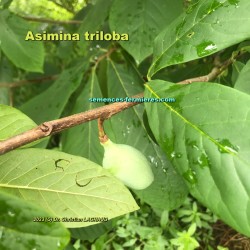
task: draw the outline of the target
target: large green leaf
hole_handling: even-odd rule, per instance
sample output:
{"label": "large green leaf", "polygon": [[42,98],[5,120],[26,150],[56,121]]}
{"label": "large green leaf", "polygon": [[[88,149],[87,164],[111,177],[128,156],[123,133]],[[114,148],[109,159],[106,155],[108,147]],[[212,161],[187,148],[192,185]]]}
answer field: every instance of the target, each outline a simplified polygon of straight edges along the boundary
{"label": "large green leaf", "polygon": [[[118,180],[98,165],[84,158],[71,155],[64,153],[51,150],[39,149],[23,149],[10,152],[4,155],[0,156],[0,189],[29,201],[33,202],[49,211],[54,217],[58,218],[68,227],[82,227],[98,223],[103,221],[94,221],[101,220],[105,217],[109,219],[139,209],[128,189]],[[84,221],[76,222],[69,222],[63,221],[63,218],[76,218]]]}
{"label": "large green leaf", "polygon": [[42,72],[43,70],[44,53],[43,44],[40,42],[28,41],[24,41],[28,31],[34,31],[33,27],[29,23],[13,14],[7,10],[0,10],[0,34],[1,48],[5,54],[16,66],[28,71],[37,72]]}
{"label": "large green leaf", "polygon": [[21,133],[33,128],[37,126],[37,124],[24,114],[20,111],[10,106],[2,105],[0,105],[0,141],[5,140],[13,136]]}
{"label": "large green leaf", "polygon": [[52,218],[54,217],[40,208],[34,205],[14,196],[9,195],[5,193],[1,192],[0,195],[0,236],[1,234],[0,247],[2,249],[17,249],[21,250],[34,249],[46,250],[48,249],[53,250],[57,250],[64,249],[70,239],[70,235],[66,228],[63,227],[62,223],[40,222],[33,222],[38,218]]}
{"label": "large green leaf", "polygon": [[193,60],[199,58],[207,56],[244,40],[250,37],[250,31],[249,27],[250,23],[250,0],[242,0],[238,1],[234,0],[205,0],[203,1],[199,1],[190,8],[186,13],[182,15],[162,32],[155,40],[154,53],[154,60],[149,70],[148,74],[149,78],[162,68],[172,65]]}
{"label": "large green leaf", "polygon": [[250,85],[249,81],[250,75],[250,59],[248,62],[243,68],[240,73],[234,86],[234,88],[235,88],[246,93],[250,94]]}
{"label": "large green leaf", "polygon": [[[100,144],[98,135],[97,120],[91,121],[75,127],[64,132],[62,139],[62,150],[68,153],[85,157],[94,162],[101,164],[103,156],[103,150]],[[88,99],[102,97],[97,77],[96,76],[95,69],[93,69],[90,77],[80,96],[78,97],[72,110],[73,114],[93,109],[99,107],[104,103],[92,102]]]}
{"label": "large green leaf", "polygon": [[129,41],[120,41],[120,44],[134,57],[138,64],[153,52],[153,42],[156,36],[166,27],[181,13],[182,9],[182,1],[178,0],[177,1],[167,0],[158,0],[154,1],[150,0],[116,0],[112,6],[110,13],[109,21],[111,30],[117,32],[121,34],[125,33],[129,35]]}
{"label": "large green leaf", "polygon": [[[144,190],[140,191],[134,191],[138,196],[140,198],[155,208],[171,210],[181,205],[187,194],[188,193],[187,188],[180,176],[176,173],[171,164],[166,158],[162,151],[152,140],[144,124],[143,117],[144,108],[143,103],[120,113],[112,117],[104,123],[105,125],[106,131],[111,140],[117,143],[130,145],[141,151],[147,158],[151,164],[155,179],[151,186]],[[143,90],[143,82],[141,78],[131,65],[120,65],[110,60],[108,67],[108,87],[109,97],[122,97],[131,96],[140,92]]]}
{"label": "large green leaf", "polygon": [[168,97],[176,97],[176,103],[146,103],[146,108],[149,119],[150,126],[158,142],[167,155],[189,186],[191,192],[198,200],[209,208],[227,223],[240,232],[250,237],[250,211],[249,207],[250,201],[250,135],[249,131],[250,127],[250,96],[234,89],[220,85],[211,83],[195,83],[188,85],[178,85],[159,80],[155,80],[146,85],[145,97],[163,98]]}

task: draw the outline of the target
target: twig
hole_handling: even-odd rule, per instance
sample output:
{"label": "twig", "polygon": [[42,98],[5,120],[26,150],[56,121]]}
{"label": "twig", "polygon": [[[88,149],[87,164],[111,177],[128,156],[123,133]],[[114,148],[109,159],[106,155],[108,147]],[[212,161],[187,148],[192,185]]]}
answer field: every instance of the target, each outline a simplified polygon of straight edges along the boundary
{"label": "twig", "polygon": [[230,58],[223,63],[219,65],[218,60],[218,58],[215,58],[216,62],[215,63],[216,66],[212,69],[210,73],[206,75],[193,78],[187,79],[178,83],[179,84],[189,84],[195,82],[208,82],[214,79],[220,75],[225,69],[235,61],[235,59],[244,53],[243,51],[238,51],[240,52],[236,53]]}
{"label": "twig", "polygon": [[104,119],[100,118],[98,120],[98,125],[99,139],[101,143],[105,143],[108,139],[108,137],[105,132],[103,127]]}
{"label": "twig", "polygon": [[25,16],[19,16],[22,18],[29,21],[44,23],[61,24],[74,24],[79,25],[83,23],[82,21],[76,20],[66,20],[68,21],[60,20],[56,20],[44,18],[37,17]]}
{"label": "twig", "polygon": [[56,75],[51,75],[53,76],[48,76],[40,78],[27,80],[28,79],[24,80],[21,80],[16,82],[8,83],[0,83],[0,89],[1,87],[10,88],[14,88],[19,87],[30,84],[39,83],[51,80],[53,80],[57,79],[58,76]]}
{"label": "twig", "polygon": [[110,49],[104,54],[103,54],[99,57],[97,59],[95,63],[96,67],[104,58],[108,58],[113,52],[117,50],[118,49],[114,47]]}
{"label": "twig", "polygon": [[[84,112],[73,115],[59,119],[46,122],[33,129],[30,130],[1,142],[0,143],[0,155],[25,145],[29,143],[46,137],[57,133],[64,130],[86,122],[100,118],[103,119],[107,119],[114,115],[139,103],[135,102],[123,102],[119,103],[115,103],[104,106]],[[143,97],[143,93],[133,96],[133,98],[139,98]]]}
{"label": "twig", "polygon": [[[20,134],[1,142],[0,143],[0,155],[8,152],[22,146],[48,136],[55,134],[64,130],[78,125],[92,120],[99,119],[99,129],[101,137],[103,137],[102,128],[101,128],[103,120],[107,119],[116,114],[124,110],[134,106],[142,102],[122,102],[120,103],[115,103],[104,106],[84,112],[66,117],[59,119],[46,122],[33,129]],[[236,57],[233,57],[223,63],[221,67],[215,66],[212,70],[208,75],[185,80],[176,84],[188,84],[194,82],[206,82],[215,78],[216,77],[231,64],[233,63]],[[132,98],[139,98],[143,97],[143,93],[138,94]],[[109,52],[104,56],[109,56]],[[239,52],[238,54],[235,56],[239,56]]]}

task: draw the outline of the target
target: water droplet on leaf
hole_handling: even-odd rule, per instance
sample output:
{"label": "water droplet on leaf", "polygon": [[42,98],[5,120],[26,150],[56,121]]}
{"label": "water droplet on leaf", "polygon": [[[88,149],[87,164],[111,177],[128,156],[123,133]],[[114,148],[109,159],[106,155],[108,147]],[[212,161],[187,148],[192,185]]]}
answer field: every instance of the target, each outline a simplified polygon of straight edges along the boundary
{"label": "water droplet on leaf", "polygon": [[188,169],[183,175],[183,176],[188,182],[192,184],[196,184],[197,183],[197,179],[196,174],[192,169]]}
{"label": "water droplet on leaf", "polygon": [[239,146],[235,145],[234,145],[227,139],[217,139],[219,140],[215,140],[220,144],[218,147],[219,151],[222,153],[232,153],[237,154],[240,148]]}
{"label": "water droplet on leaf", "polygon": [[15,215],[16,214],[11,211],[8,211],[8,214],[10,217],[14,217]]}

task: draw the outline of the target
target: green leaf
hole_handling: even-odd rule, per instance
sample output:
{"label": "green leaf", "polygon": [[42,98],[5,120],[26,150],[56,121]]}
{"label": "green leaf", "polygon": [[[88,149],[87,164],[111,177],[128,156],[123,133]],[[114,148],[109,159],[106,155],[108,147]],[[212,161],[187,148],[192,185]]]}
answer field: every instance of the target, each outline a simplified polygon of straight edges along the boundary
{"label": "green leaf", "polygon": [[[93,6],[89,5],[91,6],[84,19],[83,18],[83,22],[81,25],[78,30],[78,33],[83,35],[86,33],[84,32],[94,33],[99,30],[107,17],[113,0],[98,0],[96,4]],[[78,44],[81,48],[86,48],[90,41],[84,41]]]}
{"label": "green leaf", "polygon": [[[171,210],[181,205],[187,194],[188,193],[187,188],[180,176],[176,173],[171,164],[166,158],[162,151],[153,141],[150,137],[143,121],[143,116],[144,108],[142,104],[141,105],[137,105],[112,117],[104,123],[107,134],[112,141],[116,143],[129,145],[135,147],[145,155],[151,164],[155,179],[155,181],[146,189],[139,191],[134,191],[138,197],[155,208]],[[143,89],[143,81],[131,64],[125,65],[121,65],[117,64],[112,61],[109,61],[108,68],[108,91],[109,97],[131,97],[132,95],[140,93]]]}
{"label": "green leaf", "polygon": [[0,87],[0,104],[3,104],[8,105],[10,101],[9,98],[9,90],[7,88],[3,88],[1,89]]}
{"label": "green leaf", "polygon": [[0,126],[0,141],[5,140],[13,136],[21,133],[33,128],[37,126],[37,124],[24,114],[20,111],[10,106],[2,105],[0,105],[0,121],[1,119]]}
{"label": "green leaf", "polygon": [[250,94],[250,86],[249,82],[250,74],[250,59],[245,66],[244,66],[239,75],[235,84],[234,88],[239,90],[248,94]]}
{"label": "green leaf", "polygon": [[125,33],[129,35],[129,41],[120,41],[121,46],[131,54],[134,58],[138,64],[144,60],[148,56],[153,53],[153,47],[152,45],[155,38],[159,33],[161,31],[167,26],[181,13],[182,9],[182,1],[162,0],[153,1],[149,0],[116,0],[112,6],[110,13],[109,23],[111,30],[117,32],[121,34]]}
{"label": "green leaf", "polygon": [[34,31],[33,27],[27,22],[21,18],[18,17],[12,13],[7,10],[0,10],[0,32],[1,48],[6,56],[8,57],[13,64],[18,67],[25,70],[35,72],[43,72],[43,68],[44,54],[43,44],[40,42],[28,41],[24,41],[28,31]]}
{"label": "green leaf", "polygon": [[[56,119],[60,117],[72,94],[79,86],[81,82],[83,75],[88,65],[88,61],[80,64],[82,66],[76,66],[66,70],[62,72],[58,79],[54,82],[52,86],[47,89],[39,95],[36,96],[21,106],[20,109],[37,123],[39,124],[47,121]],[[42,147],[46,147],[48,140],[44,140],[39,146]]]}
{"label": "green leaf", "polygon": [[21,249],[19,250],[33,249],[48,250],[46,249],[55,250],[64,249],[70,239],[70,235],[67,229],[60,223],[34,222],[34,218],[52,218],[54,217],[40,208],[34,205],[14,196],[1,192],[0,195],[0,233],[1,237],[0,246],[1,249]]}
{"label": "green leaf", "polygon": [[[75,127],[64,132],[62,139],[62,150],[68,153],[85,157],[101,165],[103,156],[103,150],[100,144],[98,135],[97,120],[91,121]],[[104,103],[92,102],[88,98],[98,98],[102,96],[97,77],[96,76],[95,69],[92,69],[92,72],[88,82],[79,96],[76,101],[72,111],[73,114],[93,109],[104,105],[102,104]]]}
{"label": "green leaf", "polygon": [[146,103],[146,108],[149,118],[149,124],[159,144],[178,171],[189,186],[191,194],[228,224],[240,232],[248,236],[250,235],[250,209],[249,211],[250,193],[249,171],[250,163],[250,136],[249,132],[250,122],[249,108],[250,104],[250,96],[231,88],[216,84],[210,83],[195,83],[188,85],[178,85],[163,81],[155,80],[146,85],[145,97],[152,97],[156,98],[169,97],[176,97],[176,103]]}
{"label": "green leaf", "polygon": [[82,228],[70,228],[71,236],[72,237],[76,239],[87,240],[88,242],[92,242],[98,238],[102,235],[106,233],[113,227],[112,222],[113,221],[110,221],[106,222],[97,224]]}
{"label": "green leaf", "polygon": [[[71,155],[64,153],[51,150],[39,149],[23,149],[10,152],[4,155],[0,156],[0,189],[34,203],[44,208],[56,217],[60,219],[67,227],[83,227],[102,222],[106,218],[110,219],[139,209],[137,205],[127,188],[113,176],[98,165],[84,158]],[[73,219],[77,218],[79,222],[66,222],[63,218]]]}
{"label": "green leaf", "polygon": [[[13,78],[13,71],[9,61],[4,57],[1,58],[1,53],[0,56],[0,86],[2,82],[4,84],[5,84],[9,82],[12,82]],[[9,105],[10,103],[10,89],[6,87],[0,87],[0,104]],[[1,42],[0,44],[1,46]],[[1,51],[1,47],[0,49]]]}
{"label": "green leaf", "polygon": [[8,8],[11,3],[13,0],[1,0],[0,5],[0,7],[7,8]]}
{"label": "green leaf", "polygon": [[237,1],[233,0],[206,0],[202,1],[198,1],[195,5],[182,15],[163,31],[159,35],[155,40],[154,51],[154,58],[153,63],[149,69],[148,76],[151,77],[158,71],[163,68],[168,66],[185,62],[210,55],[218,51],[249,38],[250,34],[249,26],[250,24],[250,18],[249,14],[250,8],[250,2],[246,0]]}
{"label": "green leaf", "polygon": [[[245,64],[239,61],[235,61],[232,65],[232,73],[231,80],[234,86],[235,86],[235,84],[238,78],[241,73],[242,69],[244,68]],[[236,89],[238,89],[237,86]]]}

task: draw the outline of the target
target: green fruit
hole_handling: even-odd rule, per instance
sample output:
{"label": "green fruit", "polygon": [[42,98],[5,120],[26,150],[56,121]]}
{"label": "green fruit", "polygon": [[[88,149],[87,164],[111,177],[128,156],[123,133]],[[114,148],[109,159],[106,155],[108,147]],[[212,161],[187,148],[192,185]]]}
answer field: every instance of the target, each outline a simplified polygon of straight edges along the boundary
{"label": "green fruit", "polygon": [[109,140],[105,141],[107,142],[101,143],[104,148],[105,152],[104,151],[103,167],[108,170],[116,177],[120,180],[127,186],[133,189],[139,190],[147,188],[154,180],[154,176],[149,163],[146,158],[141,152],[134,148],[130,146],[122,144],[116,144]]}

